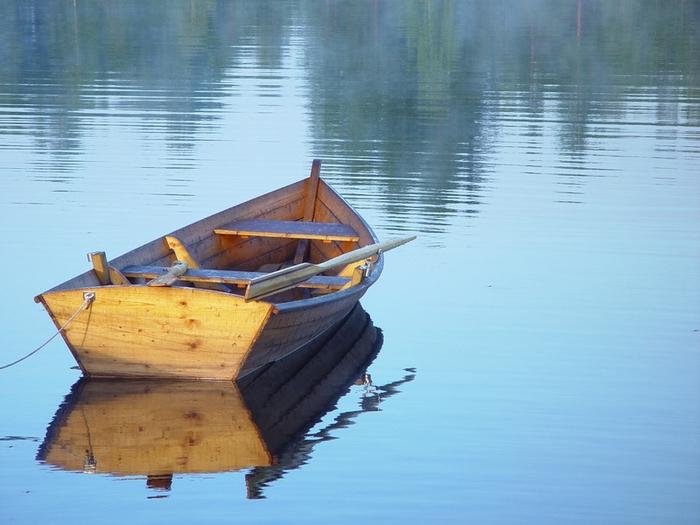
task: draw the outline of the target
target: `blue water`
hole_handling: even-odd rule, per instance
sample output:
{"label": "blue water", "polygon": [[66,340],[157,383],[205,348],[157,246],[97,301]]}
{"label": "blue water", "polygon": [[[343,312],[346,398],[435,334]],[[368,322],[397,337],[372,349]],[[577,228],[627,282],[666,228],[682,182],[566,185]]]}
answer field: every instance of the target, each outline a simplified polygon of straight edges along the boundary
{"label": "blue water", "polygon": [[[354,523],[359,522],[697,524],[700,520],[700,9],[697,2],[607,1],[341,2],[52,2],[8,0],[0,4],[0,222],[3,286],[0,361],[10,362],[48,338],[54,326],[32,297],[88,268],[85,253],[104,249],[110,258],[206,215],[306,176],[313,158],[323,159],[322,175],[361,212],[381,238],[416,232],[419,240],[388,254],[384,273],[362,303],[384,335],[384,346],[369,370],[377,386],[399,380],[415,367],[415,377],[373,411],[364,412],[314,447],[308,462],[265,487],[265,500],[246,499],[245,470],[202,475],[175,475],[169,492],[149,490],[144,477],[66,472],[34,459],[50,421],[80,373],[60,339],[24,363],[0,373],[0,521],[6,523],[57,522],[177,522]],[[354,385],[315,429],[361,407],[367,390]]]}

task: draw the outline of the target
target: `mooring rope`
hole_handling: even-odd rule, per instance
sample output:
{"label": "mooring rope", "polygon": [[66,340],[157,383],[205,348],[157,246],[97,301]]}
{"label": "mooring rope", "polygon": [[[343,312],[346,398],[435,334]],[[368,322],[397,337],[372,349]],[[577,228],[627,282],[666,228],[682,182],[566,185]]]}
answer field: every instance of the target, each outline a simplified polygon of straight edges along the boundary
{"label": "mooring rope", "polygon": [[48,339],[38,347],[29,353],[18,359],[6,365],[0,366],[0,370],[8,368],[17,364],[35,354],[47,345],[58,335],[67,328],[84,309],[85,311],[95,298],[94,292],[84,293],[84,299],[82,303],[78,308],[55,333]]}

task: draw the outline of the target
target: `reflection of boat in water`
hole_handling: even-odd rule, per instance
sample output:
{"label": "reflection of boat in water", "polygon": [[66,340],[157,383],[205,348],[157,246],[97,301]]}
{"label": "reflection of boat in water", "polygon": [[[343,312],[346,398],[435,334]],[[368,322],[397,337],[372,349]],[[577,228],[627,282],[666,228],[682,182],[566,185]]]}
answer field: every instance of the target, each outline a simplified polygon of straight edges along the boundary
{"label": "reflection of boat in water", "polygon": [[[306,462],[315,443],[327,439],[328,432],[344,426],[362,412],[375,410],[377,401],[395,392],[391,386],[370,388],[357,411],[338,414],[328,428],[306,438],[303,434],[319,421],[358,378],[362,377],[381,346],[382,336],[359,304],[336,331],[290,355],[255,372],[237,383],[166,380],[108,380],[82,379],[75,384],[50,425],[36,458],[64,470],[102,473],[120,476],[145,475],[151,488],[169,490],[173,474],[219,472],[255,467],[246,477],[249,497],[260,497],[264,485]],[[410,381],[414,375],[409,374],[396,384]]]}
{"label": "reflection of boat in water", "polygon": [[300,467],[310,459],[313,448],[319,443],[333,439],[333,431],[347,427],[353,424],[353,420],[362,413],[380,411],[379,405],[388,398],[399,392],[398,388],[404,383],[412,381],[414,377],[415,369],[405,369],[407,373],[399,380],[379,386],[371,385],[371,379],[368,374],[361,374],[356,383],[369,387],[366,393],[362,398],[359,406],[356,410],[346,411],[337,415],[331,423],[310,435],[299,435],[285,446],[274,464],[269,466],[257,466],[248,473],[246,477],[249,498],[256,499],[262,497],[262,489],[270,483],[282,477],[285,472]]}

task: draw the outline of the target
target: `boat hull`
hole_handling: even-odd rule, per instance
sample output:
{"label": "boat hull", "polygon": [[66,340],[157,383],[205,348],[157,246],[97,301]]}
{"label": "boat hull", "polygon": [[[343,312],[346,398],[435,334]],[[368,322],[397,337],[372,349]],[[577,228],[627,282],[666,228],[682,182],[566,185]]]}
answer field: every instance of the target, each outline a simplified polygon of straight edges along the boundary
{"label": "boat hull", "polygon": [[333,297],[333,300],[310,305],[304,308],[288,310],[284,309],[275,309],[254,344],[239,372],[238,377],[242,377],[268,363],[281,359],[315,338],[333,328],[345,318],[358,302],[363,292],[359,290],[354,293],[348,293],[343,297]]}

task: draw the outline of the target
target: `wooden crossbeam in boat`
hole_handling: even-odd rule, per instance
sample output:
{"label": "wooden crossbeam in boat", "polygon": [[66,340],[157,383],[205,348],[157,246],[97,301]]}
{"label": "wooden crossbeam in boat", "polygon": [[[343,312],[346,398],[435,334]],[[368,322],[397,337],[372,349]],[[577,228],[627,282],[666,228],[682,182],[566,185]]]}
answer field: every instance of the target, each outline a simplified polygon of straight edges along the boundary
{"label": "wooden crossbeam in boat", "polygon": [[243,220],[231,224],[223,228],[214,229],[215,233],[221,235],[232,235],[258,237],[267,237],[332,241],[359,241],[359,235],[353,228],[345,224],[337,223],[294,221],[250,220]]}
{"label": "wooden crossbeam in boat", "polygon": [[[268,274],[260,272],[252,272],[206,269],[194,269],[188,268],[186,272],[178,277],[181,280],[196,283],[218,283],[238,285],[247,285],[254,279]],[[297,285],[304,288],[313,288],[334,290],[343,288],[350,280],[349,278],[329,276],[317,276]],[[142,277],[148,279],[157,278],[167,273],[171,268],[159,266],[142,266],[132,265],[121,270],[125,276],[132,278]]]}

